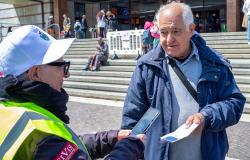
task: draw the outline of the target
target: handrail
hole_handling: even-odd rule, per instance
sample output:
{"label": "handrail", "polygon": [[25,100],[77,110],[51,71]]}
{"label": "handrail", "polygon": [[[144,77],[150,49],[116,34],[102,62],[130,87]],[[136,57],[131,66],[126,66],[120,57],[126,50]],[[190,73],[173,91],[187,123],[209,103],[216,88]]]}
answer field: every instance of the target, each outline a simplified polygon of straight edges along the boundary
{"label": "handrail", "polygon": [[61,33],[59,24],[54,23],[44,28],[45,31],[49,28],[53,26],[56,26],[57,27],[59,32],[58,35],[58,39],[61,39],[60,33],[61,35]]}

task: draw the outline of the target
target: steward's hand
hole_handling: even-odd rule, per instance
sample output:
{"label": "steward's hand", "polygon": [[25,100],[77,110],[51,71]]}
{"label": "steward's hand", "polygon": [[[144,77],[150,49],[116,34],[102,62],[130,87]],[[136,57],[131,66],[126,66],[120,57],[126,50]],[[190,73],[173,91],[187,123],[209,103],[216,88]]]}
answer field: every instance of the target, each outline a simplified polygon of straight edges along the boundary
{"label": "steward's hand", "polygon": [[120,130],[118,133],[118,138],[117,136],[118,141],[122,140],[122,139],[126,138],[130,135],[131,131],[132,130]]}
{"label": "steward's hand", "polygon": [[[132,135],[129,134],[131,134],[131,130],[120,130],[118,133],[118,138],[117,136],[118,141],[119,141]],[[143,142],[145,141],[146,137],[146,135],[144,134],[140,134],[135,136],[133,136],[139,139]]]}

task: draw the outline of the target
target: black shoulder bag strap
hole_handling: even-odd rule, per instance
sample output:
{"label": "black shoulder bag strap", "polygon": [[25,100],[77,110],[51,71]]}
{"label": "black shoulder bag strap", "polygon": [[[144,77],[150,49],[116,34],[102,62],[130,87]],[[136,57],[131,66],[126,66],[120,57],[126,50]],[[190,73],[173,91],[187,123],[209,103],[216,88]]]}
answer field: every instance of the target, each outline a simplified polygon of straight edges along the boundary
{"label": "black shoulder bag strap", "polygon": [[197,103],[198,101],[197,97],[197,93],[196,91],[187,79],[186,77],[180,69],[176,63],[172,58],[168,58],[169,60],[169,64],[170,64],[172,68],[175,72],[184,85],[191,95],[195,100]]}

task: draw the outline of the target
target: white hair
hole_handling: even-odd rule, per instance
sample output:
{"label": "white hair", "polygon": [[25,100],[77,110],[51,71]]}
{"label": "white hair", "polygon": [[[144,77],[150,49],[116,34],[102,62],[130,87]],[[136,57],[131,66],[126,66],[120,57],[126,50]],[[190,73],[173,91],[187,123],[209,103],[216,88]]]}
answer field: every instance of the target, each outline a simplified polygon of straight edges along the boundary
{"label": "white hair", "polygon": [[155,16],[158,24],[159,26],[159,18],[162,13],[167,10],[175,6],[179,6],[182,10],[182,14],[184,23],[186,26],[188,30],[190,24],[193,24],[194,19],[193,18],[193,14],[191,9],[189,5],[183,3],[179,3],[173,2],[172,3],[165,5],[161,6],[159,10],[157,12]]}

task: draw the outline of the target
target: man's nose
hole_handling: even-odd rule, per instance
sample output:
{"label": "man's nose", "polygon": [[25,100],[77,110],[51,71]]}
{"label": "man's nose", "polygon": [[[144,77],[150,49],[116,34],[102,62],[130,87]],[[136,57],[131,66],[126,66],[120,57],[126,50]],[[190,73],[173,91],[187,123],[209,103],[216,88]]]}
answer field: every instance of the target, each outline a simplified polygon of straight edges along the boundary
{"label": "man's nose", "polygon": [[168,34],[166,40],[167,38],[167,42],[173,42],[175,38],[173,34],[171,33]]}

